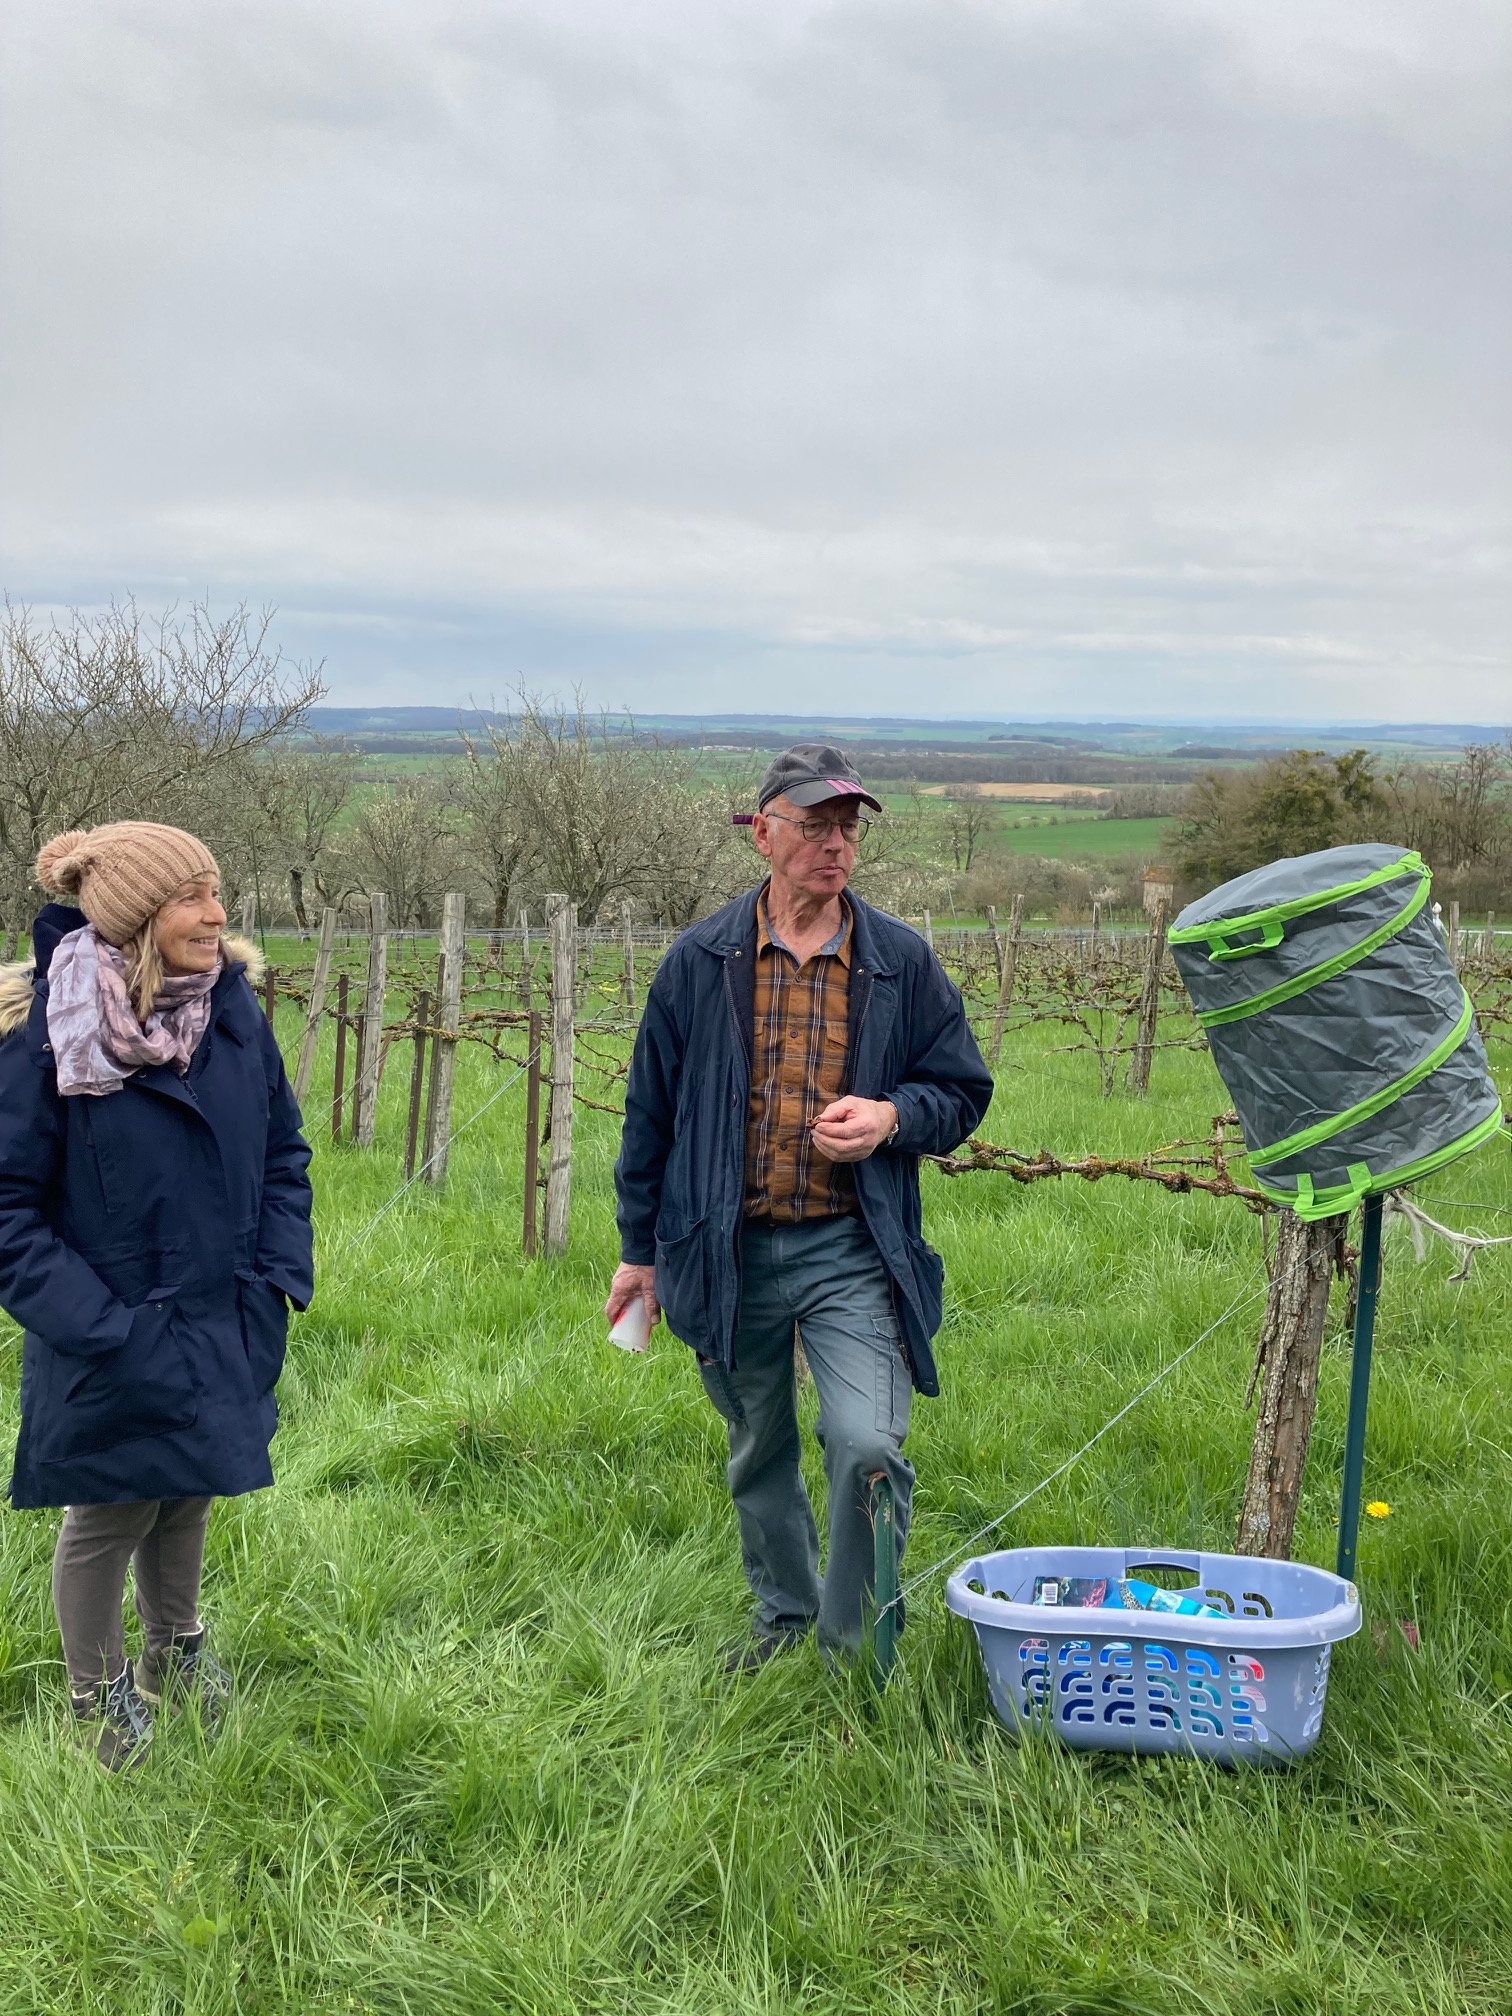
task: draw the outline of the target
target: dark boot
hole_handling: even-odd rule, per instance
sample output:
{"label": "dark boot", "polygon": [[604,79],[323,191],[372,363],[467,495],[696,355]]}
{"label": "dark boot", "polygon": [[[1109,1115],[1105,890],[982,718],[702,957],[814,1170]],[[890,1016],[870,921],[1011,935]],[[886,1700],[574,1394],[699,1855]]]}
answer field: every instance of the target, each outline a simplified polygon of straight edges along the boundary
{"label": "dark boot", "polygon": [[107,1772],[119,1773],[139,1765],[154,1735],[152,1714],[136,1684],[132,1664],[128,1661],[115,1680],[103,1684],[94,1694],[70,1695],[75,1726],[75,1742]]}
{"label": "dark boot", "polygon": [[734,1674],[755,1670],[779,1654],[795,1648],[803,1643],[808,1634],[807,1630],[794,1627],[778,1627],[770,1630],[754,1626],[751,1637],[732,1649],[725,1659],[725,1671]]}
{"label": "dark boot", "polygon": [[198,1702],[203,1725],[208,1730],[217,1726],[234,1693],[233,1675],[208,1650],[204,1629],[197,1633],[174,1637],[165,1649],[145,1651],[137,1672],[137,1685],[142,1697],[156,1709],[166,1702],[178,1706],[192,1697]]}

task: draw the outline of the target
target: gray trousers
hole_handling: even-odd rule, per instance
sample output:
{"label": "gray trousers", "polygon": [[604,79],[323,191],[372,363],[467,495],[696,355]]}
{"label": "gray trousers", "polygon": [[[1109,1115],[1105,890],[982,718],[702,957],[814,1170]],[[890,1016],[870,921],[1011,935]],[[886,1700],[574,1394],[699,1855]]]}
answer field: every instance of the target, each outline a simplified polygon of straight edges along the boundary
{"label": "gray trousers", "polygon": [[83,1696],[118,1676],[124,1665],[122,1602],[127,1565],[133,1565],[135,1606],[143,1627],[146,1649],[152,1653],[165,1652],[174,1639],[192,1635],[200,1629],[198,1606],[207,1523],[213,1499],[200,1497],[126,1504],[70,1506],[65,1514],[53,1561],[52,1590],[72,1693]]}
{"label": "gray trousers", "polygon": [[[874,1537],[870,1511],[870,1478],[884,1471],[893,1483],[899,1552],[907,1533],[914,1471],[900,1451],[910,1422],[911,1378],[901,1349],[888,1274],[861,1220],[844,1216],[796,1225],[749,1224],[742,1235],[742,1291],[732,1372],[715,1363],[699,1363],[705,1392],[728,1425],[728,1481],[738,1517],[745,1571],[756,1601],[757,1630],[805,1629],[816,1620],[821,1642],[850,1651],[860,1647],[873,1590]],[[823,1451],[829,1498],[829,1550],[821,1585],[816,1524],[801,1472],[793,1340],[797,1323],[819,1398],[818,1438]]]}

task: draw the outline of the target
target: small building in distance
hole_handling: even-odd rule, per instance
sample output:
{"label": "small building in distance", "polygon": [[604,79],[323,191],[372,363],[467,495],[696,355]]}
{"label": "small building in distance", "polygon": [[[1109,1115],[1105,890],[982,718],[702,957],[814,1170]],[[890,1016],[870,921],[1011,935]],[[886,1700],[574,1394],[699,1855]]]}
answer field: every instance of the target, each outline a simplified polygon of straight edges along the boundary
{"label": "small building in distance", "polygon": [[1143,906],[1147,915],[1153,916],[1163,900],[1170,915],[1174,895],[1174,877],[1171,870],[1161,864],[1153,864],[1146,869],[1143,879]]}

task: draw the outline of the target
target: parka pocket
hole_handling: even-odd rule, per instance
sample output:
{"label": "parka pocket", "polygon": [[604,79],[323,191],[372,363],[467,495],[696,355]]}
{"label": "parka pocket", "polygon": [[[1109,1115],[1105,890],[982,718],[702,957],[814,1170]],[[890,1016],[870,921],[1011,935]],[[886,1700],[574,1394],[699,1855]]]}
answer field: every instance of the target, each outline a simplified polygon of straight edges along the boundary
{"label": "parka pocket", "polygon": [[238,1294],[244,1346],[254,1389],[259,1398],[273,1390],[281,1374],[287,1348],[288,1304],[283,1293],[261,1274],[238,1272]]}
{"label": "parka pocket", "polygon": [[658,1235],[655,1242],[655,1291],[673,1332],[696,1348],[709,1333],[706,1239],[708,1221],[706,1217],[678,1237],[668,1240]]}
{"label": "parka pocket", "polygon": [[99,1453],[130,1442],[193,1426],[198,1416],[198,1401],[186,1358],[176,1332],[171,1291],[162,1291],[133,1312],[132,1330],[122,1345],[83,1360],[59,1351],[59,1364],[67,1368],[62,1383],[62,1404],[41,1430],[42,1461],[53,1462]]}

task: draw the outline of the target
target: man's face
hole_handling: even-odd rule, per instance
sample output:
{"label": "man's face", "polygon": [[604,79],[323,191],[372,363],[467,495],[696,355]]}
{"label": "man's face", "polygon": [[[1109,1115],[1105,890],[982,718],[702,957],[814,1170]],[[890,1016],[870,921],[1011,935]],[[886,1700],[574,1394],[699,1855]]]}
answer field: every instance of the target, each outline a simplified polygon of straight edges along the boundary
{"label": "man's face", "polygon": [[[806,809],[795,805],[785,797],[778,797],[753,819],[753,838],[758,851],[770,861],[774,882],[797,895],[822,903],[843,891],[855,864],[857,842],[846,838],[841,826],[855,823],[863,808],[856,798],[837,798]],[[805,837],[805,829],[816,835],[812,838]]]}

